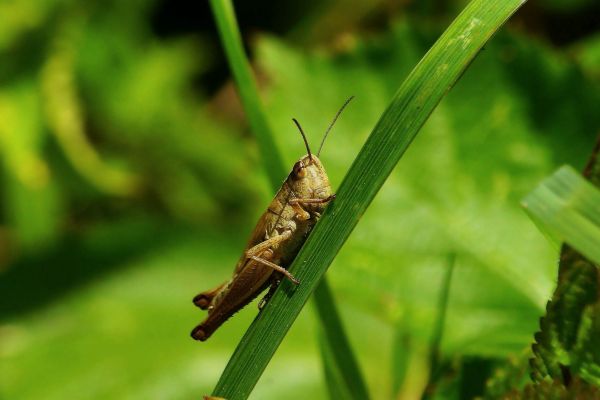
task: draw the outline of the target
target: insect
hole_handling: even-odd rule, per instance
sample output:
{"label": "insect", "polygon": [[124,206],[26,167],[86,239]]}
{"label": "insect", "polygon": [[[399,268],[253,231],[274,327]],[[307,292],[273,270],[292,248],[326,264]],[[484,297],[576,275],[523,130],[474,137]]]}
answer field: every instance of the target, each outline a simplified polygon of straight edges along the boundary
{"label": "insect", "polygon": [[212,289],[201,293],[194,297],[193,303],[200,308],[208,311],[208,315],[204,321],[193,329],[191,335],[196,340],[204,341],[231,316],[250,302],[268,287],[270,289],[258,305],[261,310],[285,277],[296,284],[300,283],[286,268],[291,264],[328,203],[335,198],[324,168],[318,157],[329,132],[344,109],[353,98],[352,95],[339,110],[323,136],[317,155],[312,154],[305,135],[297,120],[293,119],[303,138],[307,153],[295,163],[291,171],[265,212],[258,221],[247,244],[244,252],[237,263],[231,279]]}

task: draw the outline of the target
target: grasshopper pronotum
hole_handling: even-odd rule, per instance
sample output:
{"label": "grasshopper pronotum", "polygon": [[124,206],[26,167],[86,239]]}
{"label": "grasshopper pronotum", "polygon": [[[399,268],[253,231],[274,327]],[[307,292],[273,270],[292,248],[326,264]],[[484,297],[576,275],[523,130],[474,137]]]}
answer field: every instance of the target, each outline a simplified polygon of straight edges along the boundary
{"label": "grasshopper pronotum", "polygon": [[298,160],[265,212],[258,221],[244,252],[236,265],[232,278],[213,289],[201,293],[193,299],[194,304],[204,310],[208,310],[208,315],[204,321],[193,329],[191,335],[194,339],[202,341],[208,339],[215,330],[232,315],[250,302],[269,286],[271,288],[259,304],[260,309],[269,299],[285,276],[297,285],[299,281],[286,269],[292,262],[329,201],[334,198],[326,172],[318,157],[329,132],[343,110],[353,97],[349,97],[338,111],[325,133],[316,156],[312,154],[305,135],[297,120],[293,119],[299,130],[306,146],[307,154]]}

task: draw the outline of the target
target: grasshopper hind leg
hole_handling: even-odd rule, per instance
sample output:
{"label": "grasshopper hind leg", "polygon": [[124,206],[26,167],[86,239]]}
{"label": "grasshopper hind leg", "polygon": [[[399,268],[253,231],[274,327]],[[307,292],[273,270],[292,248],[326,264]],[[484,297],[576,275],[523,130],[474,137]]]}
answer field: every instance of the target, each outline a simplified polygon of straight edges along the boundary
{"label": "grasshopper hind leg", "polygon": [[203,310],[208,309],[212,302],[214,298],[222,289],[228,282],[225,282],[212,289],[206,291],[199,294],[194,297],[193,302],[196,306]]}

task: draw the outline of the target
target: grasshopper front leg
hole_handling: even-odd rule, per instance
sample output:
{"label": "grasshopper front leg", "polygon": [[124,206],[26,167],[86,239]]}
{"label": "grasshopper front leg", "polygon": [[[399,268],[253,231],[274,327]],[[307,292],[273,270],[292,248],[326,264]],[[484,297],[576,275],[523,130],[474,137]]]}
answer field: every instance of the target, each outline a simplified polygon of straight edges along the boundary
{"label": "grasshopper front leg", "polygon": [[332,194],[327,197],[322,199],[320,198],[294,198],[290,200],[290,204],[322,204],[327,203],[332,200],[335,199],[336,195]]}
{"label": "grasshopper front leg", "polygon": [[[335,198],[335,194],[333,194],[324,199],[316,198],[294,198],[289,201],[289,203],[294,210],[296,214],[296,218],[300,221],[305,221],[310,219],[310,214],[305,209],[301,207],[301,204],[323,204],[329,202]],[[320,216],[319,214],[316,215]]]}

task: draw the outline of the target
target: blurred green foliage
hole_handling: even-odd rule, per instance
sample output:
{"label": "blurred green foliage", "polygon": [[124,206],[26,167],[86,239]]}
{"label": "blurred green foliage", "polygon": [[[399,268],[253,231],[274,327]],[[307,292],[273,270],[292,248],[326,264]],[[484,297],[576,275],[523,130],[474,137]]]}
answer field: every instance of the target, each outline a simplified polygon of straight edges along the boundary
{"label": "blurred green foliage", "polygon": [[[166,37],[157,34],[151,24],[162,4],[152,1],[96,2],[8,0],[0,3],[0,397],[9,399],[120,398],[191,398],[210,391],[256,309],[253,304],[230,321],[206,344],[197,344],[187,334],[201,316],[190,304],[192,295],[228,277],[253,225],[271,196],[236,98],[226,80],[203,85],[219,65],[218,42],[204,30]],[[426,348],[435,323],[439,293],[449,254],[456,257],[441,348],[442,359],[460,373],[441,398],[469,398],[463,388],[481,383],[489,376],[462,373],[470,368],[488,372],[497,359],[522,352],[529,344],[557,276],[557,252],[519,208],[519,200],[561,163],[583,167],[600,129],[600,49],[597,30],[591,29],[559,47],[548,44],[553,32],[523,29],[560,2],[576,14],[595,6],[584,3],[549,1],[516,17],[521,30],[509,26],[486,47],[436,111],[334,262],[330,277],[342,314],[374,398],[390,398],[393,393],[423,390],[428,373]],[[303,144],[289,119],[298,117],[313,144],[317,142],[342,100],[353,94],[357,97],[325,143],[322,159],[336,188],[396,88],[444,28],[445,11],[461,7],[458,1],[423,11],[414,3],[389,9],[384,3],[354,8],[331,2],[306,10],[287,34],[259,34],[250,42],[270,122],[287,166],[303,153]],[[326,398],[314,317],[310,311],[302,313],[251,398]],[[321,30],[342,6],[335,33]]]}

